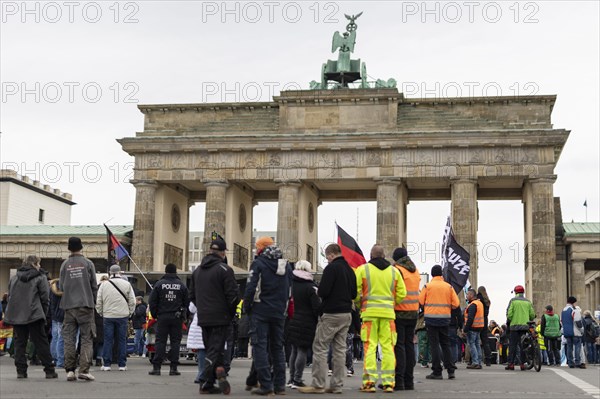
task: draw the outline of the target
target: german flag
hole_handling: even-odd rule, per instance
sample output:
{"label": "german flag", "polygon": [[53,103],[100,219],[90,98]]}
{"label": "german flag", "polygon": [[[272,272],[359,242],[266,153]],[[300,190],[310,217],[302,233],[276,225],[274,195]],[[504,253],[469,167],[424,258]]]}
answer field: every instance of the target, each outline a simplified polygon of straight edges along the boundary
{"label": "german flag", "polygon": [[353,237],[352,237],[344,230],[340,226],[336,224],[338,236],[337,243],[341,247],[342,255],[348,263],[352,268],[356,268],[366,263],[367,263],[361,250],[358,244]]}

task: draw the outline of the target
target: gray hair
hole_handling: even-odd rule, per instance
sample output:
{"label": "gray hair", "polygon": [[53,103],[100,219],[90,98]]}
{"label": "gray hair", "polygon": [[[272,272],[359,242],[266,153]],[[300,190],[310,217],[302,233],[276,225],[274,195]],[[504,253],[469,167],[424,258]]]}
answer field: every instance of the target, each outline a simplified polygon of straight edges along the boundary
{"label": "gray hair", "polygon": [[23,266],[31,266],[38,267],[38,266],[41,261],[41,260],[38,256],[34,255],[29,255],[25,257],[23,261]]}
{"label": "gray hair", "polygon": [[311,273],[312,267],[311,263],[305,260],[298,260],[295,265],[295,270],[303,270]]}

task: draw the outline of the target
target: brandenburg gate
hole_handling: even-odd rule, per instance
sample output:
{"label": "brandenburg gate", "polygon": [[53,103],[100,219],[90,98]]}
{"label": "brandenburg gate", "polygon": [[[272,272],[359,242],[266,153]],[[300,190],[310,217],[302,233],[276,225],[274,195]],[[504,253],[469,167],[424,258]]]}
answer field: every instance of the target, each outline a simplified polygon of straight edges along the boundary
{"label": "brandenburg gate", "polygon": [[[478,200],[521,200],[524,208],[525,266],[527,296],[533,300],[538,312],[547,304],[563,303],[549,287],[556,287],[558,275],[555,245],[555,219],[553,189],[556,165],[569,134],[568,130],[552,128],[551,115],[556,99],[554,95],[452,98],[405,98],[393,84],[347,88],[349,73],[338,73],[330,61],[323,68],[322,84],[311,84],[312,90],[284,91],[267,102],[142,105],[137,108],[144,114],[144,129],[133,137],[118,140],[124,150],[135,158],[134,184],[136,193],[133,245],[133,257],[142,269],[160,271],[166,262],[176,262],[180,268],[187,264],[189,207],[200,201],[206,202],[203,248],[208,245],[213,230],[227,240],[229,263],[247,270],[252,252],[252,208],[260,201],[278,201],[277,228],[278,243],[290,260],[306,259],[316,266],[318,207],[321,201],[377,201],[377,240],[388,253],[407,242],[407,203],[421,200],[451,200],[451,214],[456,238],[471,255],[471,284],[477,286],[477,254]],[[334,90],[327,87],[330,80],[340,83]],[[344,61],[341,47],[338,67]]]}

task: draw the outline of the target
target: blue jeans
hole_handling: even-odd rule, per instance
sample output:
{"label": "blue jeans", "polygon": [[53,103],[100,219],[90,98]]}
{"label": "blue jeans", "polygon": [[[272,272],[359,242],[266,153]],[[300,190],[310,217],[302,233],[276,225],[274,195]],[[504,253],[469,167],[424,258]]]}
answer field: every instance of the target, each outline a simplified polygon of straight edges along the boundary
{"label": "blue jeans", "polygon": [[592,364],[596,363],[595,352],[595,343],[591,342],[586,342],[585,344],[587,356],[587,360],[588,364]]}
{"label": "blue jeans", "polygon": [[51,355],[55,362],[57,368],[64,368],[64,343],[62,335],[62,322],[52,320],[51,332],[52,338],[50,346]]}
{"label": "blue jeans", "polygon": [[196,378],[194,382],[196,382],[202,384],[205,380],[203,374],[205,366],[205,362],[206,350],[204,349],[198,349],[197,355],[198,367],[198,372]]}
{"label": "blue jeans", "polygon": [[125,367],[127,359],[126,357],[127,345],[127,326],[128,320],[127,316],[122,318],[104,318],[103,326],[104,330],[103,362],[105,367],[111,367],[113,344],[115,340],[118,344],[118,367]]}
{"label": "blue jeans", "polygon": [[453,363],[459,363],[461,359],[462,350],[461,349],[461,341],[457,334],[457,329],[453,326],[449,326],[449,334],[450,350]]}
{"label": "blue jeans", "polygon": [[141,356],[144,352],[144,345],[145,342],[144,337],[144,329],[142,328],[140,329],[135,329],[134,346],[135,350],[133,352]]}
{"label": "blue jeans", "polygon": [[[253,340],[254,350],[254,360],[259,382],[262,388],[269,390],[285,390],[285,377],[286,373],[285,356],[283,345],[284,337],[284,319],[273,317],[266,317],[257,315],[253,315],[251,321],[255,327],[255,335]],[[272,357],[273,372],[271,375],[271,368],[269,364],[269,349]]]}
{"label": "blue jeans", "polygon": [[581,337],[577,336],[571,337],[565,337],[567,341],[566,355],[567,359],[567,364],[570,366],[580,366],[581,362],[581,345],[582,347]]}
{"label": "blue jeans", "polygon": [[467,342],[469,346],[471,354],[472,364],[475,365],[481,365],[482,359],[481,343],[480,336],[480,331],[467,331]]}

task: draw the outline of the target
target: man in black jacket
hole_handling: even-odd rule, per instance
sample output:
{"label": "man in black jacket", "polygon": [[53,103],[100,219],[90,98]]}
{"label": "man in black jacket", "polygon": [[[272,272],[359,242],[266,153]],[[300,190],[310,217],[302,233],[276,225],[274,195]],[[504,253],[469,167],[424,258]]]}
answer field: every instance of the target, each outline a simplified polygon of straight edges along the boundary
{"label": "man in black jacket", "polygon": [[168,337],[170,338],[170,349],[169,353],[170,367],[169,375],[180,375],[177,369],[179,361],[179,352],[182,335],[182,324],[185,313],[189,305],[189,297],[186,285],[181,281],[177,275],[177,266],[171,263],[166,265],[165,270],[165,274],[160,280],[155,283],[149,298],[149,305],[152,316],[157,320],[156,351],[152,360],[153,368],[148,375],[161,375],[161,366],[166,353],[166,345]]}
{"label": "man in black jacket", "polygon": [[[331,244],[325,248],[325,255],[329,263],[324,270],[318,290],[318,294],[322,300],[322,315],[319,320],[313,346],[312,385],[297,389],[303,393],[341,393],[342,391],[347,332],[351,322],[352,303],[357,294],[357,286],[355,273],[342,255],[340,246],[336,244]],[[333,359],[333,373],[329,388],[325,389],[328,366],[327,361],[327,354],[330,343],[332,345]]]}
{"label": "man in black jacket", "polygon": [[[206,381],[200,388],[200,393],[230,393],[230,387],[224,365],[224,348],[228,330],[234,316],[239,299],[238,290],[233,271],[224,261],[226,248],[225,240],[217,238],[211,242],[209,254],[204,257],[199,267],[195,269],[192,275],[190,290],[191,294],[191,300],[197,308],[198,324],[202,329],[203,338],[206,350],[204,377]],[[219,387],[214,385],[218,379]]]}
{"label": "man in black jacket", "polygon": [[132,322],[132,326],[135,332],[134,345],[136,355],[142,356],[144,352],[144,325],[146,322],[147,305],[144,302],[142,296],[136,296],[136,306],[133,314],[131,317]]}

